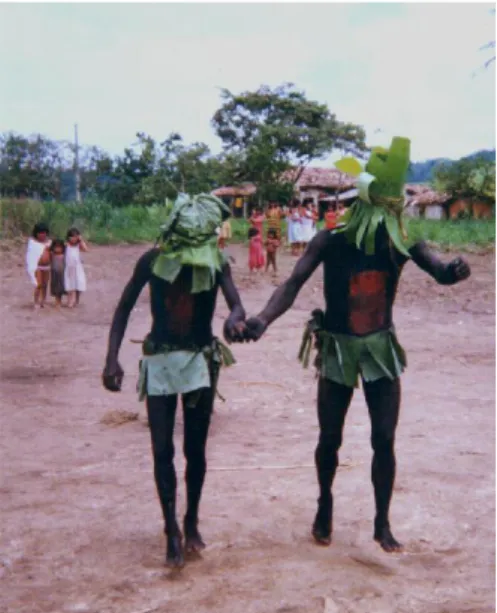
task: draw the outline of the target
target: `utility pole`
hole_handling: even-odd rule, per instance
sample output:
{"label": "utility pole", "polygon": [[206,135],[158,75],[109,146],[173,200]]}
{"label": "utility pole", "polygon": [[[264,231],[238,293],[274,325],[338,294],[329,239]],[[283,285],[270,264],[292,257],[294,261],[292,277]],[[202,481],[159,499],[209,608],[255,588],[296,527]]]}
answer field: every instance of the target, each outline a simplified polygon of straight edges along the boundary
{"label": "utility pole", "polygon": [[78,126],[76,123],[74,126],[74,137],[75,141],[74,146],[74,165],[76,185],[76,202],[81,204],[81,193],[80,189],[81,183],[79,163],[79,153],[78,130]]}

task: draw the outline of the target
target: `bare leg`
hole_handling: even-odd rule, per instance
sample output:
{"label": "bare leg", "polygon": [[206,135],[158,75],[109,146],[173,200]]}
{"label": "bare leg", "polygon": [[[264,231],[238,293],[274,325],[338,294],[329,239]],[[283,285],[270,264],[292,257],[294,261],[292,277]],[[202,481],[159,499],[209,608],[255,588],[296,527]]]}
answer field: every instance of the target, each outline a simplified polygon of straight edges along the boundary
{"label": "bare leg", "polygon": [[47,289],[50,277],[50,272],[42,270],[43,271],[38,271],[40,280],[39,293],[39,302],[40,308],[44,308],[47,293]]}
{"label": "bare leg", "polygon": [[37,308],[40,304],[41,293],[42,289],[43,281],[42,271],[36,269],[35,273],[35,277],[37,284],[37,286],[34,291],[34,307]]}
{"label": "bare leg", "polygon": [[187,394],[183,396],[184,416],[184,452],[187,463],[185,474],[185,478],[187,494],[187,510],[184,518],[185,550],[189,552],[199,552],[206,547],[198,530],[198,512],[206,471],[206,461],[205,452],[208,433],[214,402],[213,388],[206,388],[200,392],[199,398],[195,406],[190,406],[191,395]]}
{"label": "bare leg", "polygon": [[177,399],[176,395],[169,396],[147,396],[147,403],[148,419],[151,433],[155,480],[165,523],[165,531],[167,542],[166,565],[174,567],[180,567],[184,565],[184,560],[182,546],[182,536],[176,519],[176,494],[177,482],[174,464],[174,447],[173,438]]}
{"label": "bare leg", "polygon": [[400,551],[403,547],[392,535],[389,522],[389,510],[395,478],[396,462],[394,450],[395,433],[398,420],[401,394],[400,379],[391,380],[384,378],[371,383],[364,383],[364,391],[372,425],[371,443],[373,448],[372,475],[376,507],[376,515],[374,525],[374,538],[386,552]]}
{"label": "bare leg", "polygon": [[75,305],[77,306],[79,305],[81,292],[80,291],[76,291],[75,294]]}
{"label": "bare leg", "polygon": [[69,291],[68,294],[68,305],[66,305],[70,308],[73,308],[75,304],[75,291]]}
{"label": "bare leg", "polygon": [[315,459],[320,492],[317,511],[313,526],[312,533],[317,542],[324,545],[329,545],[331,541],[332,527],[333,499],[331,488],[338,464],[338,451],[342,442],[342,432],[346,415],[354,390],[350,388],[320,377],[318,387],[318,416],[320,431],[318,444],[315,453]]}

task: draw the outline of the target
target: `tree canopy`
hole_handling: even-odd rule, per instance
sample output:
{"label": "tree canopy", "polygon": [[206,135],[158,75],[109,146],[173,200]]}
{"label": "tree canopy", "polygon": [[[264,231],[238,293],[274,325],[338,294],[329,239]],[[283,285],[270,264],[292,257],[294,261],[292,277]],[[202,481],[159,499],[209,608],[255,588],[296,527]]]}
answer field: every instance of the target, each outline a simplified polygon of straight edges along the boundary
{"label": "tree canopy", "polygon": [[480,156],[472,158],[466,158],[450,164],[443,164],[436,168],[433,183],[436,190],[448,193],[456,197],[462,197],[472,199],[482,199],[495,201],[495,160],[489,160]]}
{"label": "tree canopy", "polygon": [[[339,121],[326,105],[310,100],[290,82],[272,89],[265,85],[254,92],[232,93],[224,88],[221,93],[223,103],[211,121],[216,133],[222,141],[225,152],[237,157],[237,174],[241,179],[255,183],[261,196],[283,189],[288,191],[289,186],[281,186],[280,176],[284,171],[296,166],[301,171],[313,161],[322,158],[335,150],[361,155],[366,149],[364,129],[358,125]],[[298,180],[300,174],[295,172],[294,181]]]}

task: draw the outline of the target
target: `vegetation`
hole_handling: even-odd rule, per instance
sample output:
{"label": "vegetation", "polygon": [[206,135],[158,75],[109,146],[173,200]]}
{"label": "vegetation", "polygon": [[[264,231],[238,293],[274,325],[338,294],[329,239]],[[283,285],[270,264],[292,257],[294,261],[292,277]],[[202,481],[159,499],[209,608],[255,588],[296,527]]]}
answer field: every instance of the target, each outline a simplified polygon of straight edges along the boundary
{"label": "vegetation", "polygon": [[[453,160],[442,158],[436,158],[420,162],[415,162],[411,163],[407,178],[407,183],[429,183],[433,181],[437,169],[441,166],[447,167],[457,162]],[[466,160],[471,160],[478,159],[495,162],[496,156],[495,150],[481,150],[462,159]]]}
{"label": "vegetation", "polygon": [[495,203],[495,159],[492,161],[488,160],[483,157],[476,157],[463,159],[451,164],[443,164],[436,168],[434,175],[434,187],[439,191],[448,193],[456,197],[466,198],[472,200],[487,200]]}
{"label": "vegetation", "polygon": [[[364,130],[359,125],[340,122],[325,104],[308,100],[303,92],[297,90],[293,84],[285,84],[273,89],[263,85],[256,91],[235,95],[227,90],[222,90],[223,106],[215,113],[212,123],[234,168],[235,179],[249,181],[256,184],[259,200],[288,200],[293,192],[293,186],[306,166],[314,160],[322,158],[334,150],[361,154],[366,150]],[[282,174],[295,166],[298,170],[286,181],[282,181]]]}
{"label": "vegetation", "polygon": [[[0,200],[1,238],[12,238],[29,235],[35,223],[42,220],[48,223],[53,237],[64,237],[69,227],[75,224],[92,243],[104,245],[123,242],[130,243],[150,243],[155,241],[167,214],[166,205],[156,205],[145,207],[134,205],[117,208],[111,206],[108,202],[94,198],[88,198],[80,205],[75,203],[43,202],[31,200],[22,201],[5,199]],[[453,249],[464,250],[476,248],[480,249],[492,247],[495,241],[495,224],[493,220],[457,220],[459,221],[408,219],[407,226],[410,241],[425,239],[444,249]],[[244,243],[247,239],[249,223],[242,219],[232,219],[233,243]],[[286,224],[282,221],[282,235],[286,236]]]}
{"label": "vegetation", "polygon": [[[213,127],[223,144],[223,153],[215,156],[204,142],[185,143],[179,133],[171,133],[164,141],[157,141],[145,133],[136,133],[137,140],[120,155],[112,157],[97,146],[81,147],[78,152],[83,203],[75,204],[74,145],[65,141],[53,141],[41,135],[26,136],[10,133],[0,135],[0,195],[1,237],[27,236],[36,222],[43,220],[49,223],[53,236],[64,236],[70,225],[76,225],[93,243],[154,242],[166,215],[165,203],[181,191],[193,193],[212,191],[216,186],[252,182],[258,187],[257,196],[263,203],[272,200],[287,202],[293,194],[293,186],[306,166],[336,150],[362,156],[366,151],[364,130],[357,124],[340,122],[326,105],[310,100],[290,83],[272,89],[264,85],[254,92],[244,92],[238,95],[222,89],[222,103],[212,120]],[[460,161],[434,160],[411,165],[409,181],[433,179],[437,189],[470,198],[495,198],[495,151],[485,151]],[[440,245],[489,244],[494,242],[493,222],[450,222],[411,220],[412,231]],[[234,241],[246,240],[248,226],[244,220],[233,220]]]}
{"label": "vegetation", "polygon": [[[156,141],[149,135],[139,132],[135,143],[113,158],[97,146],[81,147],[78,153],[82,195],[106,200],[114,207],[161,204],[181,191],[191,192],[208,191],[221,185],[254,182],[259,188],[259,197],[264,201],[270,198],[286,200],[292,195],[292,186],[298,176],[289,184],[280,183],[281,174],[295,164],[302,169],[313,160],[321,158],[336,149],[363,153],[365,133],[360,126],[341,122],[331,113],[326,105],[309,100],[292,85],[286,84],[272,90],[267,86],[236,96],[224,89],[222,94],[223,104],[213,117],[213,125],[224,146],[223,154],[215,156],[204,142],[186,144],[178,133],[172,133],[163,141]],[[68,142],[53,141],[40,135],[28,137],[11,133],[0,135],[0,197],[24,197],[45,200],[74,200],[76,195],[74,159],[74,147]]]}

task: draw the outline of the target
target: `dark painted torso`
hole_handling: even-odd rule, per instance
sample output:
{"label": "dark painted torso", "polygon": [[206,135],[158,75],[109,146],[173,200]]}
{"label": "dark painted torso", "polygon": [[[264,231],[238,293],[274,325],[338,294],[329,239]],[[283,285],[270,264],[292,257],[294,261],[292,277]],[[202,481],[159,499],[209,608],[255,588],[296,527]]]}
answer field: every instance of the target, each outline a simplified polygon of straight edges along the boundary
{"label": "dark painted torso", "polygon": [[326,304],[325,319],[325,329],[334,332],[361,336],[392,327],[392,311],[400,275],[406,259],[389,245],[387,240],[379,232],[375,253],[371,256],[349,244],[343,234],[330,234],[324,260],[324,295]]}
{"label": "dark painted torso", "polygon": [[152,275],[149,282],[152,320],[151,337],[157,343],[186,344],[194,344],[202,346],[210,343],[213,337],[212,330],[212,321],[214,314],[219,284],[219,279],[212,290],[195,294],[190,293],[192,278],[192,268],[184,267],[177,278],[172,284]]}

